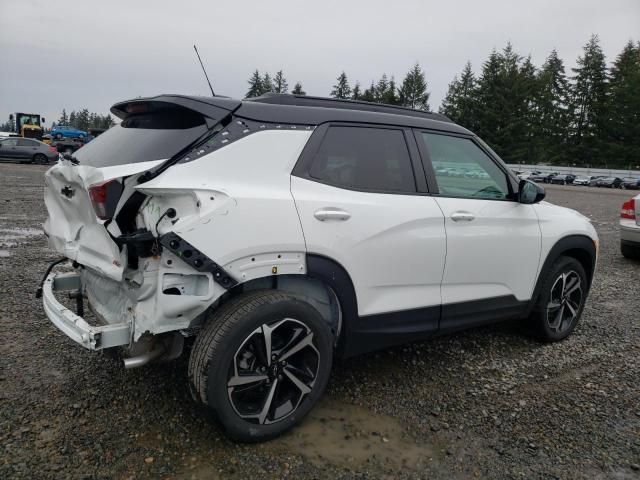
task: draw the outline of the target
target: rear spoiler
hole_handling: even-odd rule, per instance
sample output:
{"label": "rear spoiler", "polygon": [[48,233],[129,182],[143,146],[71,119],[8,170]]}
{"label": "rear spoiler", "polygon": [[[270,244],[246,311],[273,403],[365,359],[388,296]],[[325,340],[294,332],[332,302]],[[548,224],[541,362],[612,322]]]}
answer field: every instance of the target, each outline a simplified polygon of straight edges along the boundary
{"label": "rear spoiler", "polygon": [[110,112],[122,120],[124,120],[131,115],[142,113],[151,113],[169,108],[181,107],[198,113],[209,119],[213,120],[216,123],[230,113],[236,110],[243,103],[239,100],[236,100],[225,97],[203,97],[172,95],[160,95],[155,97],[139,98],[133,99],[117,103],[112,106]]}

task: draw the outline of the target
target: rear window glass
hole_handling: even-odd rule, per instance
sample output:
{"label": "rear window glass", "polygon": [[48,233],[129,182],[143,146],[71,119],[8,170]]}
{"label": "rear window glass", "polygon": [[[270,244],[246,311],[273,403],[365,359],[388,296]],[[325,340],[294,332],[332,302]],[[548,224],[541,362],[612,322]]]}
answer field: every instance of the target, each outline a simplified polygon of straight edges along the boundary
{"label": "rear window glass", "polygon": [[88,165],[96,167],[103,167],[157,160],[166,160],[206,133],[207,128],[203,118],[199,115],[190,112],[186,115],[173,111],[169,112],[131,116],[119,124],[111,128],[76,151],[74,155],[81,165]]}
{"label": "rear window glass", "polygon": [[332,185],[346,188],[401,193],[416,193],[415,180],[410,158],[403,132],[395,129],[335,126],[328,129],[309,172],[311,177]]}

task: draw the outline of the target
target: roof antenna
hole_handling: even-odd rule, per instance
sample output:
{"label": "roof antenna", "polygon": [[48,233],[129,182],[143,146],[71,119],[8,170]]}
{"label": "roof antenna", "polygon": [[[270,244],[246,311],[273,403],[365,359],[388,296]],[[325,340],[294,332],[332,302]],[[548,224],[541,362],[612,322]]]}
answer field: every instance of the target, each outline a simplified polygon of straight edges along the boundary
{"label": "roof antenna", "polygon": [[215,95],[214,91],[210,82],[206,71],[195,44],[193,46],[201,66],[209,86],[213,97],[215,97]]}

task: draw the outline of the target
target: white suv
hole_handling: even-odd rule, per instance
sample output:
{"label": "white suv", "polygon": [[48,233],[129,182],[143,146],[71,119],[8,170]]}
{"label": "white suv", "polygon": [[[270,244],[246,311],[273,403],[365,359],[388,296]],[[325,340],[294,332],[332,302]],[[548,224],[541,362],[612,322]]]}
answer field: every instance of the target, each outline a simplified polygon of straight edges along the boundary
{"label": "white suv", "polygon": [[[491,149],[472,133],[439,115],[390,106],[289,95],[270,95],[249,101],[167,95],[118,103],[110,110],[123,121],[46,172],[45,201],[49,215],[45,228],[51,247],[73,262],[74,272],[47,271],[40,290],[47,316],[61,330],[88,350],[122,348],[126,368],[179,357],[187,337],[195,337],[189,363],[189,378],[195,398],[209,407],[232,439],[255,441],[273,437],[296,425],[315,404],[326,386],[334,355],[348,356],[505,319],[528,319],[544,341],[560,341],[574,329],[584,307],[595,267],[598,245],[597,234],[587,218],[574,211],[542,202],[544,190],[530,181],[519,181]],[[58,301],[54,291],[68,290],[77,305],[77,315]],[[450,171],[477,171],[479,176],[449,175]],[[83,318],[85,300],[93,314],[91,323]]]}

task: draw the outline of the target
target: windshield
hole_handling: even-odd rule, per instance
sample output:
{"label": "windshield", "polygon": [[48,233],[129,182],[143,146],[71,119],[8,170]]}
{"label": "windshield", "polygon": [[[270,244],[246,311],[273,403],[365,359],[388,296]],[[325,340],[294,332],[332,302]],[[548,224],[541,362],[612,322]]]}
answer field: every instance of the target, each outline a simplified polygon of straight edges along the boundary
{"label": "windshield", "polygon": [[75,152],[75,157],[81,165],[90,165],[96,167],[103,167],[156,160],[164,160],[171,157],[208,131],[204,122],[194,125],[194,123],[174,125],[163,122],[157,122],[147,118],[137,118],[133,121],[129,119],[111,128]]}

